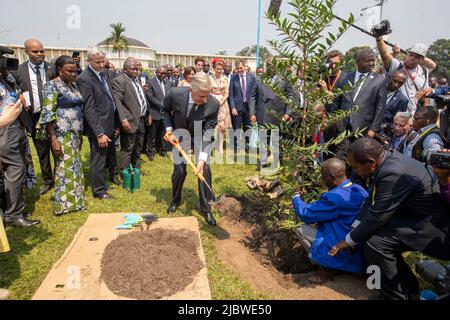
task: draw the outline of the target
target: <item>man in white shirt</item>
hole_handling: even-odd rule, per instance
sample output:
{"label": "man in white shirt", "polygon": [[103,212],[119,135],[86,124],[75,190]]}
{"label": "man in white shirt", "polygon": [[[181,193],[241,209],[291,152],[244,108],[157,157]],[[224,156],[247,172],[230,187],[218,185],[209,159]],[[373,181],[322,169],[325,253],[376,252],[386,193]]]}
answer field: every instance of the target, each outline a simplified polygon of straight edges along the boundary
{"label": "man in white shirt", "polygon": [[38,40],[34,39],[25,40],[25,52],[28,56],[29,60],[20,65],[15,77],[18,84],[24,92],[28,91],[31,105],[27,108],[33,123],[33,127],[32,138],[38,154],[44,186],[39,193],[43,195],[51,190],[55,184],[50,161],[51,144],[49,139],[37,139],[36,134],[36,126],[39,120],[43,103],[43,86],[47,81],[51,80],[51,75],[52,71],[49,63],[45,61],[45,50],[43,44]]}
{"label": "man in white shirt", "polygon": [[417,92],[429,87],[428,81],[429,75],[436,67],[436,63],[430,59],[426,57],[429,48],[423,44],[414,44],[411,48],[407,50],[407,55],[404,61],[402,63],[391,55],[382,37],[378,37],[377,40],[377,46],[383,61],[383,64],[388,74],[391,75],[397,70],[404,70],[407,72],[408,76],[406,83],[399,90],[408,98],[409,102],[407,111],[414,114],[417,108],[417,100],[416,96]]}

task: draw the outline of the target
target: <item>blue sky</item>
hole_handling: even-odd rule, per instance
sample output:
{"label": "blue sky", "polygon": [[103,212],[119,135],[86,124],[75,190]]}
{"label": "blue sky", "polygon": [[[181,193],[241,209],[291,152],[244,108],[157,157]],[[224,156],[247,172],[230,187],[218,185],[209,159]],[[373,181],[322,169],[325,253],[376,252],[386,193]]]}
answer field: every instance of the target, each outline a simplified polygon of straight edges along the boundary
{"label": "blue sky", "polygon": [[[109,23],[121,21],[127,28],[126,35],[140,40],[159,51],[200,53],[211,54],[224,49],[232,55],[245,46],[256,44],[258,0],[153,0],[143,1],[67,0],[52,1],[46,0],[37,1],[25,0],[0,0],[3,8],[7,8],[7,15],[4,9],[0,23],[0,44],[21,44],[26,38],[34,37],[42,40],[46,46],[65,46],[83,48],[104,40],[110,32]],[[448,11],[442,0],[388,0],[385,8],[384,17],[390,20],[394,31],[390,39],[406,48],[418,41],[429,45],[439,38],[450,38],[450,33],[447,20]],[[365,27],[375,14],[367,14],[363,17],[359,16],[360,9],[374,4],[376,0],[339,0],[336,9],[336,13],[345,16],[351,11],[359,18],[358,24]],[[355,30],[351,30],[337,43],[337,48],[345,50],[357,45],[374,45],[373,39]],[[72,15],[66,11],[72,6],[80,10],[80,28],[68,29],[67,22]],[[274,28],[262,17],[262,43],[276,35]],[[261,0],[264,11],[268,8],[270,0]],[[288,1],[284,0],[282,9],[285,13],[289,8]],[[1,32],[7,28],[10,32]]]}

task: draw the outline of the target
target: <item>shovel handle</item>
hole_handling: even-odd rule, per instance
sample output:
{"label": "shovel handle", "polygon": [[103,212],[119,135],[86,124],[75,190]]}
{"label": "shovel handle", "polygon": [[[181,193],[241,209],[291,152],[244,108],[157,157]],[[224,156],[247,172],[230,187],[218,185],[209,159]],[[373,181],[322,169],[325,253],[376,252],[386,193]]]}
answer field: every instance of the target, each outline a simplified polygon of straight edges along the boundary
{"label": "shovel handle", "polygon": [[197,168],[190,158],[183,149],[179,143],[179,141],[175,139],[171,138],[173,139],[167,139],[169,140],[168,142],[172,144],[182,156],[186,161],[192,168],[198,177],[202,182],[207,182],[202,173],[197,172]]}

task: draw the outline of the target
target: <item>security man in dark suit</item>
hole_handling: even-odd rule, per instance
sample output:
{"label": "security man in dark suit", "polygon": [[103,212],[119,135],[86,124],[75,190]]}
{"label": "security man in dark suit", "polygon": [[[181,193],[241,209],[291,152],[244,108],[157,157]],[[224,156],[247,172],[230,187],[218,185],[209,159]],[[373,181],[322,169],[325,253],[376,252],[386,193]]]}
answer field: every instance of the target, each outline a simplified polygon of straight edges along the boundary
{"label": "security man in dark suit", "polygon": [[[255,83],[255,76],[246,72],[245,61],[238,61],[236,64],[238,74],[232,76],[230,80],[229,93],[229,101],[230,111],[232,118],[233,130],[243,130],[244,134],[251,127],[249,116],[249,105],[251,93]],[[240,143],[240,137],[234,137],[234,147],[236,152],[241,148]],[[245,136],[245,150],[248,150],[249,137]]]}
{"label": "security man in dark suit", "polygon": [[128,168],[130,164],[137,169],[140,165],[139,159],[142,149],[145,131],[145,123],[151,124],[152,119],[149,115],[149,111],[148,102],[143,88],[141,83],[137,77],[139,69],[137,65],[137,60],[130,57],[124,63],[123,68],[123,72],[112,81],[112,92],[119,116],[122,128],[121,138],[121,149],[120,162],[122,170]]}
{"label": "security man in dark suit", "polygon": [[365,255],[368,265],[379,266],[381,273],[381,289],[379,298],[386,299],[398,299],[407,300],[419,292],[418,281],[402,257],[402,253],[409,251],[419,251],[436,258],[445,259],[450,259],[448,240],[450,221],[448,209],[441,195],[437,179],[432,169],[413,159],[407,158],[395,151],[385,151],[382,145],[370,138],[362,138],[353,143],[348,150],[348,161],[361,178],[368,179],[368,190],[369,196],[363,205],[358,217],[353,225],[354,229],[345,239],[332,248],[330,255],[336,255],[340,250],[360,244],[364,246]]}
{"label": "security man in dark suit", "polygon": [[31,106],[29,112],[31,118],[33,122],[33,127],[32,138],[38,154],[44,186],[39,193],[43,195],[50,191],[54,186],[54,177],[52,171],[50,158],[51,144],[49,139],[36,139],[36,126],[39,120],[43,103],[43,84],[51,79],[53,71],[49,63],[45,61],[45,50],[41,42],[34,39],[30,39],[25,42],[25,53],[29,56],[29,60],[21,65],[15,74],[17,83],[23,92],[29,91]]}
{"label": "security man in dark suit", "polygon": [[165,132],[160,110],[163,106],[164,97],[170,92],[171,84],[166,80],[167,70],[165,67],[158,67],[154,78],[150,79],[144,89],[146,89],[146,93],[150,108],[150,115],[152,118],[152,122],[151,126],[147,127],[144,142],[144,149],[147,157],[151,162],[157,152],[162,156],[166,156],[166,153],[169,149],[166,142],[162,140]]}
{"label": "security man in dark suit", "polygon": [[398,70],[394,72],[390,78],[387,89],[387,96],[386,109],[384,119],[384,124],[392,124],[395,116],[399,112],[405,112],[408,107],[409,101],[403,94],[400,90],[407,80],[408,74],[403,70]]}
{"label": "security man in dark suit", "polygon": [[85,128],[86,133],[89,139],[91,151],[90,155],[91,185],[94,197],[101,199],[110,199],[111,197],[107,192],[107,188],[104,177],[104,170],[106,164],[109,169],[109,178],[112,183],[118,184],[116,173],[116,156],[115,143],[116,137],[120,131],[120,124],[118,120],[118,114],[112,94],[112,88],[104,73],[105,58],[105,54],[95,47],[88,50],[88,65],[78,78],[77,82],[84,100]]}
{"label": "security man in dark suit", "polygon": [[[165,99],[161,113],[166,132],[165,137],[165,141],[171,141],[174,134],[178,136],[181,135],[180,143],[186,148],[194,150],[197,166],[197,171],[203,174],[208,184],[212,187],[212,180],[210,166],[210,160],[214,137],[214,131],[217,125],[217,119],[219,107],[219,101],[211,96],[212,84],[211,78],[203,72],[199,72],[194,77],[191,83],[191,87],[172,88]],[[181,201],[182,189],[187,174],[186,163],[174,153],[174,171],[172,177],[173,194],[172,198],[172,202],[167,212],[171,214],[175,212]],[[200,200],[200,210],[209,225],[215,226],[216,222],[211,213],[211,207],[210,203],[213,199],[213,195],[211,191],[205,184],[199,180],[198,185]]]}
{"label": "security man in dark suit", "polygon": [[[250,95],[249,106],[250,121],[253,125],[257,123],[260,125],[270,124],[279,127],[283,121],[291,121],[293,116],[293,111],[289,107],[272,89],[267,86],[259,79],[257,79]],[[271,62],[272,61],[268,61],[267,76],[278,89],[286,95],[288,99],[295,99],[295,94],[291,85],[276,74]],[[261,152],[260,167],[268,167],[267,152]],[[270,144],[271,131],[268,130],[266,143],[262,142],[267,148]],[[272,165],[276,166],[279,164],[274,164]]]}
{"label": "security man in dark suit", "polygon": [[[333,112],[337,110],[341,110],[345,111],[350,110],[356,106],[358,107],[358,111],[354,113],[348,118],[337,124],[337,133],[338,135],[347,130],[354,132],[365,129],[367,136],[373,138],[380,130],[385,115],[387,94],[387,86],[385,76],[372,71],[375,65],[376,59],[375,53],[369,48],[361,50],[357,57],[357,71],[348,73],[343,84],[351,83],[354,87],[347,93],[336,98],[329,111]],[[336,153],[337,158],[344,158],[346,150],[350,142],[347,140],[338,146]],[[340,89],[344,89],[341,85]]]}

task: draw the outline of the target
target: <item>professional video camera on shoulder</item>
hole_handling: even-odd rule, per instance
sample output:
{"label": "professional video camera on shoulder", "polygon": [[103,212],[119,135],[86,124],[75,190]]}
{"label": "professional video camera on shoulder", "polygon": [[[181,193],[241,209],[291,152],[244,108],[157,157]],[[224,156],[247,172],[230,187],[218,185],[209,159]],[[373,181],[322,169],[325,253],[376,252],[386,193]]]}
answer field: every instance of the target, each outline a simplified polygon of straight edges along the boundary
{"label": "professional video camera on shoulder", "polygon": [[447,152],[434,151],[429,153],[427,160],[427,164],[433,167],[445,169],[450,169],[450,153],[448,152]]}
{"label": "professional video camera on shoulder", "polygon": [[10,55],[14,54],[14,51],[8,48],[0,46],[0,70],[4,70],[13,71],[17,70],[19,66],[19,60],[14,58],[4,57],[4,55]]}

